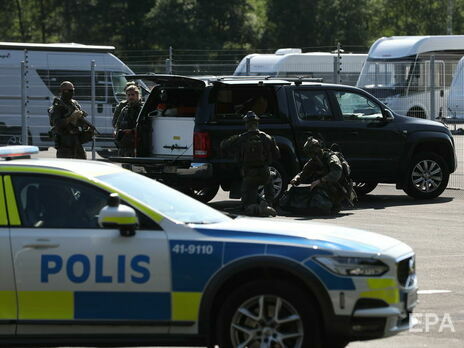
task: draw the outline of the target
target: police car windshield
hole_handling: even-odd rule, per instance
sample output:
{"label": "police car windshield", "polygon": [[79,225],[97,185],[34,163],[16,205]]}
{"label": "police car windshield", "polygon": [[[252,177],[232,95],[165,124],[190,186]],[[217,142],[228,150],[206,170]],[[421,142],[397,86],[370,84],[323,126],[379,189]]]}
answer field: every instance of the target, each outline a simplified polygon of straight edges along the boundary
{"label": "police car windshield", "polygon": [[198,223],[205,224],[222,222],[230,219],[230,218],[216,210],[159,182],[137,174],[127,171],[110,174],[96,177],[100,180],[144,203],[151,208],[169,218],[186,223]]}

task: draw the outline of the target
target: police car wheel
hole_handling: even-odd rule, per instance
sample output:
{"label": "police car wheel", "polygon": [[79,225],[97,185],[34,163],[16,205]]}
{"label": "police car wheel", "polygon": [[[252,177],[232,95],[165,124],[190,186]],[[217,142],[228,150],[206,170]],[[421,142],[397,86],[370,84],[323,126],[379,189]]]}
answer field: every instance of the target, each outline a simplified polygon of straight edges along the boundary
{"label": "police car wheel", "polygon": [[420,153],[414,157],[408,172],[408,178],[404,190],[411,197],[418,199],[432,199],[437,197],[446,189],[449,179],[449,170],[445,162],[442,157],[432,152]]}
{"label": "police car wheel", "polygon": [[219,328],[217,339],[221,348],[244,347],[270,347],[289,347],[300,348],[321,346],[320,338],[321,328],[318,309],[309,295],[296,286],[287,283],[284,285],[274,280],[260,280],[245,284],[230,294],[227,298],[219,314],[218,321]]}

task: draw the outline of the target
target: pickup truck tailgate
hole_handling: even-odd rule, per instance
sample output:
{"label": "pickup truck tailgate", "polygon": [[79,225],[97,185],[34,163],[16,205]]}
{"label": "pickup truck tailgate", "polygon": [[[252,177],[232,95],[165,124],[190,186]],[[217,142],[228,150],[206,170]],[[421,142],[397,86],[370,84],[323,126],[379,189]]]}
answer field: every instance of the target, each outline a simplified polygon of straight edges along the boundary
{"label": "pickup truck tailgate", "polygon": [[154,116],[151,117],[153,133],[152,134],[152,147],[151,151],[152,155],[165,155],[188,156],[193,156],[193,143],[194,121],[194,117],[176,117]]}

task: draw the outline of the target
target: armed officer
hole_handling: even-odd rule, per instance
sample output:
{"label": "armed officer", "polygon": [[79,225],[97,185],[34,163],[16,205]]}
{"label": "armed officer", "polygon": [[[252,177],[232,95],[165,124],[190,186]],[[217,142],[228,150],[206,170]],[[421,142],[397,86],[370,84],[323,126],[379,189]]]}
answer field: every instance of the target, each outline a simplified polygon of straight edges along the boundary
{"label": "armed officer", "polygon": [[135,154],[135,131],[137,118],[140,111],[142,109],[143,103],[141,99],[139,88],[135,85],[129,85],[126,89],[127,104],[123,107],[115,125],[115,134],[116,138],[115,140],[118,147],[118,152],[119,156],[125,156],[133,157]]}
{"label": "armed officer", "polygon": [[88,130],[79,126],[80,121],[86,114],[82,110],[80,106],[76,100],[72,99],[75,89],[73,84],[69,81],[65,81],[60,84],[60,98],[54,98],[53,103],[49,110],[50,118],[50,123],[52,127],[52,133],[54,134],[55,146],[57,150],[56,158],[65,158],[86,159],[86,154],[81,143],[83,133]]}
{"label": "armed officer", "polygon": [[[301,172],[296,175],[291,181],[290,184],[297,186],[301,183],[311,184],[307,190],[306,207],[305,211],[311,215],[328,215],[340,212],[341,204],[345,199],[352,203],[351,188],[343,184],[343,180],[352,180],[343,177],[349,174],[349,167],[344,158],[329,150],[324,148],[319,140],[310,136],[304,145],[303,152],[311,158],[304,166]],[[344,173],[343,163],[348,166],[347,173]]]}
{"label": "armed officer", "polygon": [[[280,157],[279,150],[273,138],[264,132],[260,131],[258,128],[259,117],[252,111],[248,111],[243,117],[247,131],[239,135],[235,135],[225,140],[221,143],[221,151],[234,153],[241,165],[242,183],[241,191],[243,208],[248,215],[268,216],[270,215],[275,216],[276,212],[273,208],[274,196],[274,192],[269,165]],[[265,201],[258,202],[258,187],[263,185],[264,189]]]}
{"label": "armed officer", "polygon": [[[126,95],[126,99],[119,102],[117,106],[115,108],[113,115],[112,124],[113,128],[116,128],[116,125],[122,110],[127,104],[128,103],[127,94]],[[137,84],[133,81],[128,81],[125,86],[124,89],[124,93],[126,93],[129,86],[135,85]]]}

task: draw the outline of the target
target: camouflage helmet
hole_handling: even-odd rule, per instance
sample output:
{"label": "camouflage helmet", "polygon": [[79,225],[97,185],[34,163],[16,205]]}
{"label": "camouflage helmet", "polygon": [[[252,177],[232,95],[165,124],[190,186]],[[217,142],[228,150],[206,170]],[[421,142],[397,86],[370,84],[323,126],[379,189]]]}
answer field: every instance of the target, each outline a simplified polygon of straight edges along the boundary
{"label": "camouflage helmet", "polygon": [[313,155],[319,153],[322,149],[322,145],[320,141],[316,138],[312,137],[308,137],[308,138],[304,145],[303,149],[304,153],[308,154],[309,155]]}
{"label": "camouflage helmet", "polygon": [[246,122],[257,122],[261,119],[252,111],[248,111],[243,117],[243,120]]}

